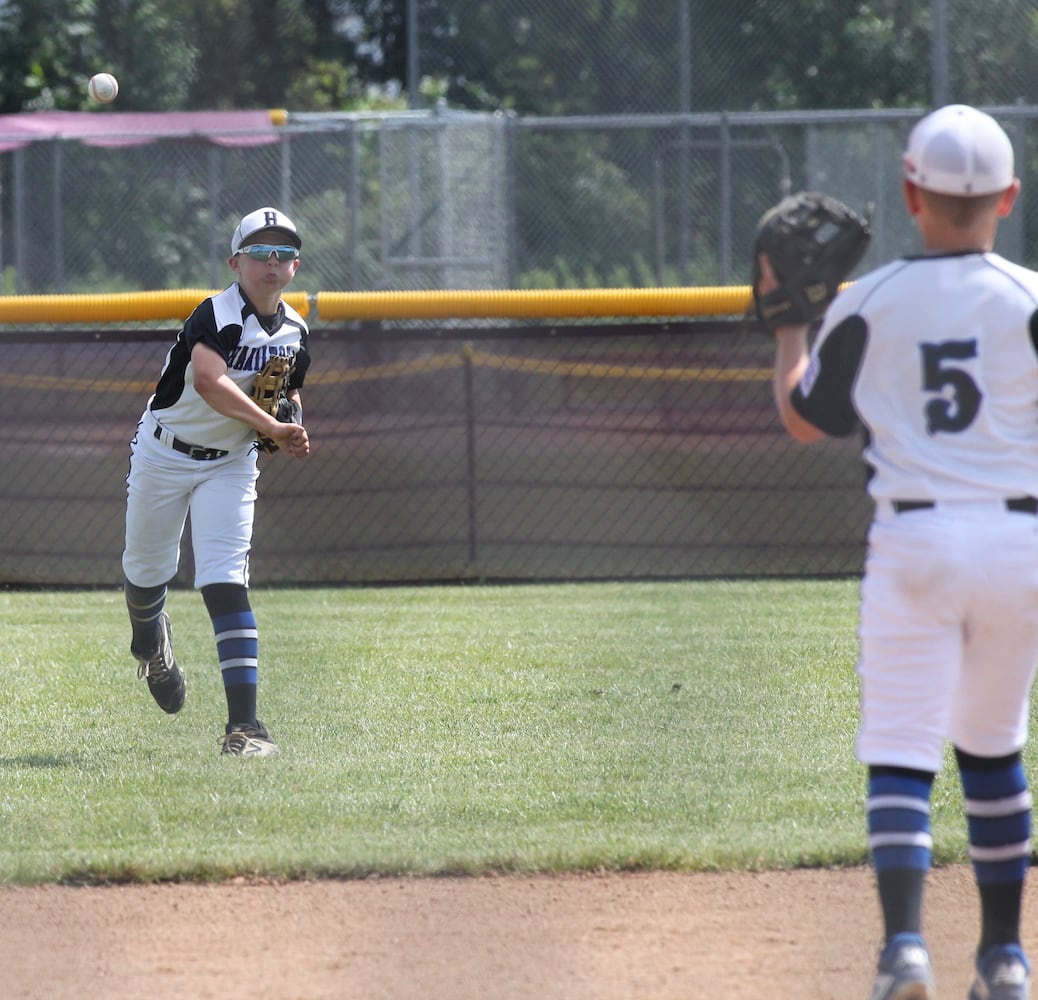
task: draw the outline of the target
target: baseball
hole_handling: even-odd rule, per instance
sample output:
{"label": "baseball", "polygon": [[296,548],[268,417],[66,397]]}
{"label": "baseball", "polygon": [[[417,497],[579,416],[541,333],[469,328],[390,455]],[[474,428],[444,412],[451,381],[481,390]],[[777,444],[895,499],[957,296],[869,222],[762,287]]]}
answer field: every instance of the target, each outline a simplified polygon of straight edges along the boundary
{"label": "baseball", "polygon": [[99,73],[92,76],[89,81],[88,90],[91,99],[98,103],[109,103],[116,98],[119,89],[117,80],[111,73]]}

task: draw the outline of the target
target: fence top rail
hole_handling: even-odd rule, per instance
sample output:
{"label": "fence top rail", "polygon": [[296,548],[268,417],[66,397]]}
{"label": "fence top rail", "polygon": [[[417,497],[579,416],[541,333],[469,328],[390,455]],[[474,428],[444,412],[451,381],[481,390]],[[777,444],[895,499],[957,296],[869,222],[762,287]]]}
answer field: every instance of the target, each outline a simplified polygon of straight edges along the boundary
{"label": "fence top rail", "polygon": [[[913,121],[923,116],[929,109],[914,107],[878,109],[842,109],[799,111],[691,112],[678,113],[568,116],[516,116],[512,124],[518,129],[600,129],[693,127],[780,126],[831,125]],[[1038,105],[1026,104],[985,106],[981,109],[998,118],[1024,119],[1038,117]]]}
{"label": "fence top rail", "polygon": [[[276,142],[279,138],[313,132],[385,129],[441,129],[447,126],[505,125],[527,131],[570,130],[614,130],[640,128],[706,128],[723,130],[736,127],[838,125],[912,121],[926,113],[926,108],[848,109],[793,111],[694,112],[557,116],[524,116],[511,111],[472,112],[438,106],[429,109],[358,112],[296,112],[280,108],[257,112],[108,112],[102,115],[91,112],[34,112],[0,116],[0,152],[41,141],[80,141],[96,145],[138,145],[160,139],[197,138],[232,146]],[[1018,104],[982,108],[1002,120],[1020,120],[1038,117],[1038,105]]]}

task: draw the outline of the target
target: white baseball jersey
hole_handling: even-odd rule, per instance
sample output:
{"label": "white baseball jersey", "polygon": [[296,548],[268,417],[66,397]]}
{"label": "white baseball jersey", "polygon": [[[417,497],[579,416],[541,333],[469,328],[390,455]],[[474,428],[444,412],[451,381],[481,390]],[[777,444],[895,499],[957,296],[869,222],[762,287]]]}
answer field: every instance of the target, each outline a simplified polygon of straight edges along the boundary
{"label": "white baseball jersey", "polygon": [[[229,376],[248,394],[254,378],[272,354],[294,354],[297,362],[289,387],[300,388],[309,362],[307,326],[295,310],[281,302],[274,317],[260,318],[235,284],[202,302],[188,318],[166,358],[160,378],[131,443],[131,458],[127,481],[126,541],[122,563],[126,578],[140,587],[160,586],[176,575],[183,531],[190,510],[197,588],[218,582],[247,585],[258,472],[255,430],[238,420],[221,415],[206,404],[194,388],[191,352],[197,342],[210,346],[226,360]],[[216,455],[201,459],[185,454],[170,443],[171,436],[185,444],[216,450]],[[164,428],[170,436],[155,435]]]}
{"label": "white baseball jersey", "polygon": [[202,447],[233,451],[249,447],[257,440],[255,430],[238,420],[226,417],[211,408],[198,394],[193,383],[192,349],[198,343],[206,344],[226,359],[229,377],[250,395],[255,375],[272,355],[296,356],[296,365],[288,388],[297,389],[302,386],[309,362],[307,325],[297,311],[282,301],[275,316],[266,319],[259,317],[236,283],[199,304],[187,320],[168,354],[155,392],[147,405],[160,425],[184,442]]}
{"label": "white baseball jersey", "polygon": [[876,500],[960,500],[1038,496],[1038,275],[993,253],[974,252],[899,259],[868,274],[836,298],[814,345],[810,366],[793,395],[793,404],[802,417],[832,436],[846,436],[862,425],[866,435],[864,456],[871,469],[869,491]]}
{"label": "white baseball jersey", "polygon": [[1038,275],[991,253],[972,252],[900,259],[870,273],[838,297],[828,311],[804,375],[791,397],[798,414],[830,435],[845,436],[862,426],[876,515],[870,528],[860,604],[858,673],[861,685],[861,719],[856,750],[861,763],[940,771],[946,741],[979,757],[1000,757],[1021,749],[1028,734],[1028,696],[1038,661],[1038,439]]}

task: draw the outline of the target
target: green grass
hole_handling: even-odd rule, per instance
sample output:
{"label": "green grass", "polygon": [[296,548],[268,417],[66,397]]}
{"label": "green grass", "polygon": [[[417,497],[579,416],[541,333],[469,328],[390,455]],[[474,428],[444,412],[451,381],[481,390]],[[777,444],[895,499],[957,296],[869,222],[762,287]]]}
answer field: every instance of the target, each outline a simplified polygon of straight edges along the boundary
{"label": "green grass", "polygon": [[[178,657],[188,674],[188,703],[177,717],[165,717],[136,678],[121,592],[0,593],[0,882],[219,879],[238,874],[283,877],[665,868],[682,870],[854,864],[865,860],[862,768],[854,761],[857,582],[753,581],[253,591],[261,633],[260,714],[283,749],[277,759],[239,760],[218,755],[225,710],[209,623],[197,593],[175,590],[169,600]],[[935,789],[934,826],[938,861],[964,858],[964,827],[954,771],[946,769]]]}

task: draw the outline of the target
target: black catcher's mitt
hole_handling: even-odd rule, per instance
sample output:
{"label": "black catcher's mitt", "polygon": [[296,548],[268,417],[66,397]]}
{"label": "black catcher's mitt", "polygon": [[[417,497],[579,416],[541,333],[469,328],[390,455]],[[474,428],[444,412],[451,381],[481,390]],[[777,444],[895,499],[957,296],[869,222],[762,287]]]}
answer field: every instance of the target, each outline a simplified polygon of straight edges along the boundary
{"label": "black catcher's mitt", "polygon": [[[294,361],[293,357],[271,356],[262,370],[256,374],[252,392],[252,399],[259,407],[272,415],[281,422],[301,423],[301,409],[293,402],[287,398],[288,382],[293,371]],[[278,445],[272,438],[257,434],[258,447],[262,452],[271,453],[278,450]]]}
{"label": "black catcher's mitt", "polygon": [[[755,239],[753,293],[758,318],[769,332],[782,325],[812,324],[823,316],[844,281],[865,254],[871,234],[869,223],[840,201],[819,192],[799,192],[785,198],[760,218]],[[763,294],[757,291],[761,275],[759,257],[762,253],[766,254],[779,287]]]}

